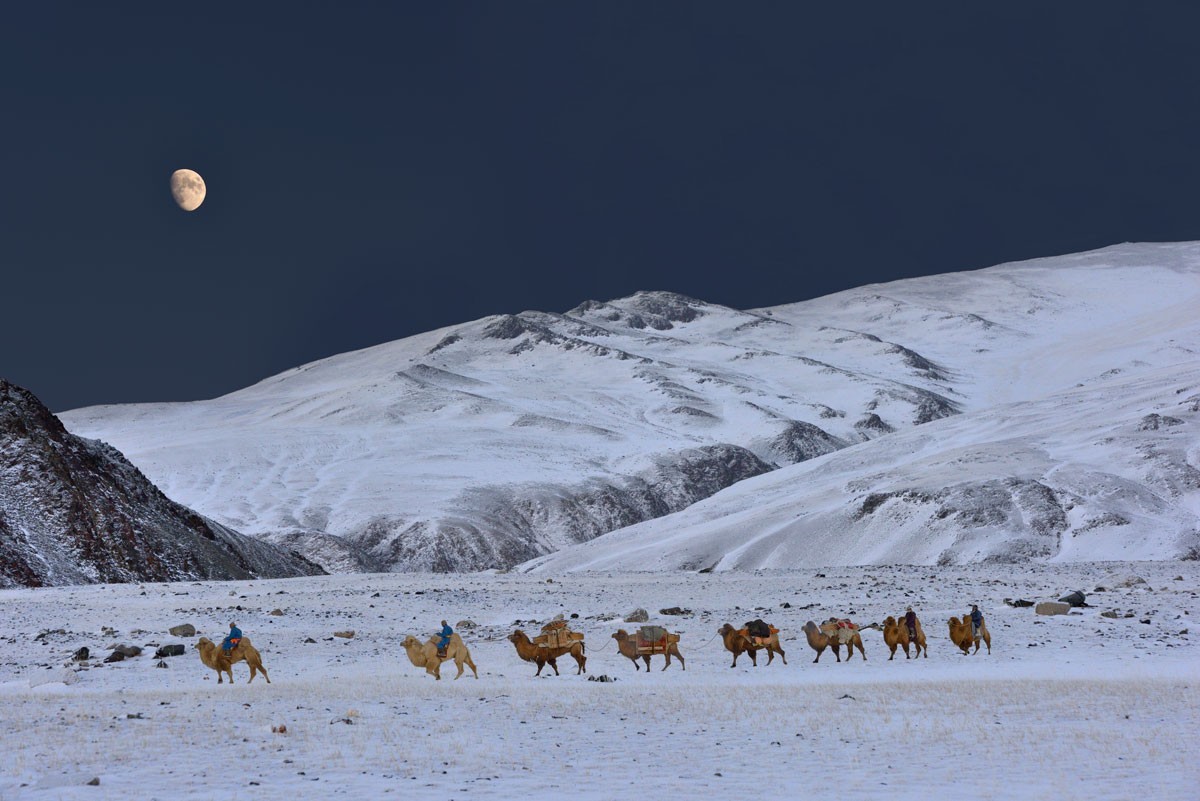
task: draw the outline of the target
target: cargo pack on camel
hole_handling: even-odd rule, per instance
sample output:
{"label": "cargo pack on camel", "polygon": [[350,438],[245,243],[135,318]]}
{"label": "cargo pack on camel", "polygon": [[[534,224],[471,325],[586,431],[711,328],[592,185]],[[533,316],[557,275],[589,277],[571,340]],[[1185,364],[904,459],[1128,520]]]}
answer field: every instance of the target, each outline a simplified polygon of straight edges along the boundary
{"label": "cargo pack on camel", "polygon": [[757,666],[756,654],[759,649],[767,649],[769,665],[773,660],[774,654],[778,653],[786,664],[786,656],[779,642],[779,629],[759,619],[747,623],[742,629],[736,629],[726,622],[717,632],[722,637],[726,649],[734,655],[731,667],[736,667],[737,658],[743,653],[747,653],[753,664]]}
{"label": "cargo pack on camel", "polygon": [[572,632],[564,620],[555,620],[543,627],[541,634],[530,640],[524,632],[518,629],[507,638],[514,644],[520,659],[536,664],[538,669],[535,675],[540,675],[545,665],[549,664],[557,676],[559,673],[556,662],[557,658],[568,654],[576,660],[578,666],[577,675],[586,672],[586,664],[584,636],[581,632]]}
{"label": "cargo pack on camel", "polygon": [[670,664],[672,655],[678,659],[682,669],[686,670],[685,662],[678,648],[680,634],[669,632],[661,626],[648,625],[640,627],[636,634],[630,635],[622,628],[612,635],[617,642],[619,653],[633,661],[636,669],[640,670],[637,660],[642,658],[648,671],[652,655],[661,654],[665,657],[664,671]]}

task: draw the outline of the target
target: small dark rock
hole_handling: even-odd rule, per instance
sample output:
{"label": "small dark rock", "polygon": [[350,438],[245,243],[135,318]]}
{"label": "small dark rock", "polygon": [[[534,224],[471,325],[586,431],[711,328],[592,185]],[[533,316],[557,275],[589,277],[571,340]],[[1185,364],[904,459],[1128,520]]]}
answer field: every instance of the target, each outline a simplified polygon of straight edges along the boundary
{"label": "small dark rock", "polygon": [[1086,597],[1084,593],[1080,591],[1075,591],[1057,599],[1061,602],[1070,604],[1073,607],[1086,607]]}
{"label": "small dark rock", "polygon": [[156,663],[156,668],[168,668],[169,666],[166,661],[161,660]]}
{"label": "small dark rock", "polygon": [[97,776],[86,782],[86,786],[97,786],[100,784],[100,780]]}
{"label": "small dark rock", "polygon": [[86,647],[82,647],[74,652],[72,659],[78,662],[89,660],[90,654],[89,649]]}

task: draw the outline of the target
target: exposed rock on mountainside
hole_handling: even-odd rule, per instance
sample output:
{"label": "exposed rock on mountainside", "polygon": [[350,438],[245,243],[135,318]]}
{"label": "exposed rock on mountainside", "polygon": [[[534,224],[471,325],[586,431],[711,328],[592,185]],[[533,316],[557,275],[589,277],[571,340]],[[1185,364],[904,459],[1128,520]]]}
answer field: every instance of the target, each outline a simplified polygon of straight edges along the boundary
{"label": "exposed rock on mountainside", "polygon": [[[1005,558],[1090,558],[1079,543],[1109,542],[1114,558],[1173,558],[1195,502],[1188,465],[1200,464],[1185,447],[1199,402],[1138,401],[1139,378],[1200,360],[1200,244],[1121,245],[1094,252],[869,286],[803,302],[746,312],[668,292],[641,292],[617,300],[585,302],[565,314],[531,311],[493,316],[301,366],[224,397],[193,403],[95,407],[63,415],[72,431],[113,443],[171,496],[240,531],[296,548],[331,570],[467,570],[505,566],[670,512],[718,491],[739,498],[721,542],[707,542],[687,564],[751,567],[905,559],[927,563]],[[742,483],[758,492],[771,481],[746,459],[699,480],[688,478],[690,454],[714,448],[746,453],[792,477],[780,482],[792,508],[768,524],[751,513],[767,499],[737,495]],[[954,434],[936,471],[913,472],[916,434],[927,429]],[[918,495],[929,497],[900,529],[883,513],[854,518],[868,494],[912,493],[882,512],[907,509]],[[1048,439],[1008,446],[1005,431],[1026,404],[1035,404]],[[1093,480],[1141,498],[1144,515],[1093,499],[1085,483]],[[677,554],[694,529],[714,522],[687,517],[685,529],[672,517],[667,548]],[[1109,513],[1132,520],[1129,526],[1081,528]],[[1134,454],[1102,447],[1109,438],[1132,443],[1145,433]],[[742,546],[766,527],[774,549]],[[835,468],[842,484],[824,482]],[[1116,416],[1117,401],[1134,417]],[[1087,510],[1073,496],[1092,498]]]}
{"label": "exposed rock on mountainside", "polygon": [[322,569],[298,555],[240,535],[168,499],[117,451],[106,444],[70,435],[58,420],[31,393],[0,378],[0,586],[45,586],[99,582],[170,581],[189,579],[237,579],[321,574]]}

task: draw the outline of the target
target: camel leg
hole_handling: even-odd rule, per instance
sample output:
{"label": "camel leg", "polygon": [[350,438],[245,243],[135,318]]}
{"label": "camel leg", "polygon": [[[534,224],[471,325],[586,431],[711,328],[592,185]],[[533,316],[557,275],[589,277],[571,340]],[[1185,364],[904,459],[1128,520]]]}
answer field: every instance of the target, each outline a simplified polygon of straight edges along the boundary
{"label": "camel leg", "polygon": [[250,677],[247,683],[252,683],[256,675],[256,668],[247,661],[247,664],[250,670]]}
{"label": "camel leg", "polygon": [[735,651],[734,653],[733,651],[733,657],[731,665],[731,669],[736,667],[737,656],[738,658],[739,653]]}
{"label": "camel leg", "polygon": [[777,645],[776,645],[774,650],[780,655],[784,665],[787,665],[786,655],[783,649]]}
{"label": "camel leg", "polygon": [[560,675],[557,666],[556,662],[556,658],[550,658],[548,661],[550,665],[553,669],[556,676]]}
{"label": "camel leg", "polygon": [[747,652],[751,659],[753,667],[757,667],[757,663],[756,652],[755,650],[751,650]]}
{"label": "camel leg", "polygon": [[457,673],[454,680],[461,678],[464,672],[464,660],[461,656],[456,657],[455,661],[457,669]]}

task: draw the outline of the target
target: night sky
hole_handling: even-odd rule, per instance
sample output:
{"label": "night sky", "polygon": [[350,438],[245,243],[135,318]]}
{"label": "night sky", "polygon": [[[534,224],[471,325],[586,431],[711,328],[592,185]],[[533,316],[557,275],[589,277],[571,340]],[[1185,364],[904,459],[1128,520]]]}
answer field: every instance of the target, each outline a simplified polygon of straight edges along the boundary
{"label": "night sky", "polygon": [[[610,300],[643,289],[669,290],[740,308],[795,302],[859,285],[1139,241],[1200,239],[1200,16],[1196,3],[830,3],[636,2],[172,4],[26,3],[0,11],[0,376],[32,389],[55,411],[100,403],[200,399],[223,394],[304,362],[500,312],[568,310],[586,299]],[[192,214],[174,206],[167,181],[181,166],[199,171],[209,198]]]}

